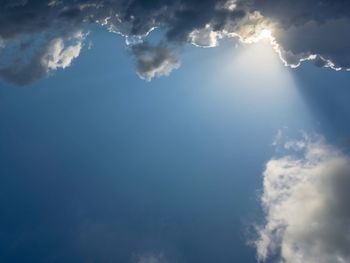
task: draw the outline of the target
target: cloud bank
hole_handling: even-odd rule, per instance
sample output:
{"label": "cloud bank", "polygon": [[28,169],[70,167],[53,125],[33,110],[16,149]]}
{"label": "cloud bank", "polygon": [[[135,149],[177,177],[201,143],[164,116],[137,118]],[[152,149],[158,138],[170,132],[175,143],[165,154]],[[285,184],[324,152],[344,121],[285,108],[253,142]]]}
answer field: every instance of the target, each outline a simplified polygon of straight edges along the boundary
{"label": "cloud bank", "polygon": [[258,257],[262,262],[271,257],[277,257],[281,263],[341,263],[350,262],[350,191],[350,157],[338,149],[326,143],[322,138],[305,136],[302,140],[294,140],[286,141],[282,147],[291,153],[279,158],[272,159],[267,163],[263,178],[263,193],[261,197],[261,202],[265,211],[265,224],[258,228],[259,237],[255,244],[257,249]]}
{"label": "cloud bank", "polygon": [[[21,85],[25,85],[45,76],[55,70],[68,67],[80,53],[84,38],[78,38],[72,45],[72,40],[92,24],[96,24],[106,27],[109,31],[124,35],[130,45],[137,44],[131,50],[134,55],[139,76],[148,80],[156,76],[166,75],[179,66],[179,61],[175,56],[175,51],[167,46],[179,47],[187,43],[202,47],[213,47],[218,45],[220,38],[237,37],[243,42],[249,43],[258,41],[266,30],[271,30],[270,41],[286,65],[295,67],[305,60],[314,60],[317,66],[338,69],[350,69],[350,37],[348,30],[350,23],[350,2],[343,0],[312,0],[308,1],[296,0],[264,0],[147,0],[2,0],[0,7],[0,78]],[[162,44],[141,44],[154,28],[160,28],[165,34]],[[145,55],[154,59],[145,61]]]}

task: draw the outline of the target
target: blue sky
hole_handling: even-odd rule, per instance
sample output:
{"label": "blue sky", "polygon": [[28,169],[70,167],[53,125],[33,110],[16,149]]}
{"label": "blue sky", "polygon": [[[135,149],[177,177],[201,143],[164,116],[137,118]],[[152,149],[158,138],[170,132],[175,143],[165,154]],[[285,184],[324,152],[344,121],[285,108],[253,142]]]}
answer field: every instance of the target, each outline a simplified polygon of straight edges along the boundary
{"label": "blue sky", "polygon": [[[285,130],[293,137],[298,137],[301,131],[320,134],[333,144],[343,147],[349,143],[349,73],[317,68],[310,61],[296,69],[286,68],[268,43],[235,46],[238,41],[226,40],[217,48],[205,49],[186,46],[183,50],[182,65],[169,76],[153,79],[150,83],[136,77],[133,60],[121,37],[98,29],[89,36],[94,48],[88,50],[87,45],[73,65],[27,87],[14,87],[3,82],[0,87],[0,151],[1,157],[0,176],[0,205],[2,209],[0,220],[0,262],[154,262],[181,262],[245,262],[256,262],[255,248],[247,245],[251,238],[252,224],[263,221],[259,198],[262,188],[262,176],[266,162],[276,153],[272,143],[279,130]],[[138,261],[138,257],[149,256],[149,261]],[[150,261],[152,256],[160,261]]]}

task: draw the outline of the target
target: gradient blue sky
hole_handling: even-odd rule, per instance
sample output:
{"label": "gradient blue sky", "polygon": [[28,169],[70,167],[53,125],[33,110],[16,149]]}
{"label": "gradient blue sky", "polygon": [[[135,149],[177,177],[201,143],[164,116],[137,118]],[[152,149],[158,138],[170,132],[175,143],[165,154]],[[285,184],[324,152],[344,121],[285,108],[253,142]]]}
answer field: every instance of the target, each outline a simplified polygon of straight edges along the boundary
{"label": "gradient blue sky", "polygon": [[285,68],[270,46],[265,43],[235,47],[236,41],[224,41],[219,48],[207,49],[187,47],[183,50],[182,67],[168,76],[145,82],[136,76],[133,63],[121,37],[98,30],[89,35],[94,49],[86,49],[70,68],[56,72],[50,77],[27,87],[14,87],[0,83],[0,152],[1,158],[0,175],[0,262],[136,262],[139,256],[151,254],[162,255],[169,262],[187,262],[216,263],[237,262],[256,263],[255,249],[247,245],[253,223],[262,221],[258,199],[264,166],[274,153],[273,140],[279,129],[285,129],[293,136],[302,131],[320,133],[334,144],[343,146],[350,143],[349,73],[317,68],[310,62],[296,69]]}

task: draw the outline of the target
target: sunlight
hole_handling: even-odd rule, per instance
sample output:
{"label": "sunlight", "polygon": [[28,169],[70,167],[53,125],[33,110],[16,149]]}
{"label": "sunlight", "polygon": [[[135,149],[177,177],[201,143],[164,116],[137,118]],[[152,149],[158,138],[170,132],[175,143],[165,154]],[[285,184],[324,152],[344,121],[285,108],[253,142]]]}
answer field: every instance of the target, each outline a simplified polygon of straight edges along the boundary
{"label": "sunlight", "polygon": [[[309,111],[301,98],[289,68],[285,67],[269,41],[263,41],[253,44],[243,44],[230,51],[232,53],[221,60],[223,66],[220,71],[218,78],[223,82],[222,86],[227,87],[227,90],[222,93],[231,98],[232,103],[238,103],[237,107],[243,108],[241,109],[242,116],[262,116],[270,118],[270,121],[278,116],[287,115],[297,112],[303,115],[303,120],[310,119]],[[270,38],[270,31],[262,31],[260,37]]]}
{"label": "sunlight", "polygon": [[258,37],[259,38],[263,39],[270,38],[272,37],[272,33],[271,30],[267,29],[263,29],[260,33]]}
{"label": "sunlight", "polygon": [[265,42],[267,41],[273,44],[274,40],[273,32],[272,28],[268,28],[264,27],[262,28],[255,29],[257,28],[255,28],[250,31],[246,32],[244,32],[244,34],[239,36],[241,42],[245,43],[246,44],[252,44],[261,42]]}
{"label": "sunlight", "polygon": [[[239,68],[241,72],[251,73],[254,72],[254,76],[255,80],[260,79],[266,81],[283,80],[285,83],[288,78],[288,83],[290,83],[291,79],[288,68],[286,68],[280,59],[273,47],[269,42],[262,42],[251,44],[247,44],[242,46],[236,56],[233,63],[231,63],[232,66]],[[271,31],[267,30],[263,30],[259,35],[259,39],[266,39],[271,37]]]}

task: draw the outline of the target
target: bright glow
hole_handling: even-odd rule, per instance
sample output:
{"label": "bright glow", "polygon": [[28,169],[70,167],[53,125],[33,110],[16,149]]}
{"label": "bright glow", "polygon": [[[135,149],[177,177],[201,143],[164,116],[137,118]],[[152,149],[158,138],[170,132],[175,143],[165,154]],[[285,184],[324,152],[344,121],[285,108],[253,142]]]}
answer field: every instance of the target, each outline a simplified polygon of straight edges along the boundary
{"label": "bright glow", "polygon": [[[221,67],[218,74],[223,83],[228,83],[221,86],[230,87],[230,91],[226,91],[225,96],[230,97],[233,103],[236,103],[236,107],[241,109],[236,112],[241,112],[245,116],[252,116],[268,118],[272,124],[274,121],[284,123],[279,118],[296,114],[303,114],[302,122],[312,119],[309,112],[296,88],[295,82],[289,72],[289,69],[284,66],[269,41],[262,41],[258,43],[247,45],[243,45],[234,50],[232,55],[228,56],[226,52],[226,57],[220,59],[222,65],[228,65],[225,67]],[[269,31],[262,31],[264,37],[269,37]]]}
{"label": "bright glow", "polygon": [[[238,67],[247,78],[248,79],[252,79],[247,76],[254,72],[254,81],[261,80],[260,85],[264,87],[264,83],[271,81],[276,81],[283,82],[284,86],[288,83],[293,83],[293,82],[287,68],[284,67],[283,63],[279,60],[278,55],[268,41],[256,43],[242,46],[242,47],[239,53],[235,58],[234,64],[231,62],[233,66]],[[275,89],[278,85],[274,86],[266,85],[270,88],[267,89]],[[263,34],[266,37],[268,32],[264,32],[264,33],[258,37],[262,39]]]}
{"label": "bright glow", "polygon": [[248,44],[252,44],[257,43],[263,40],[267,40],[272,44],[274,44],[275,41],[274,40],[273,34],[271,29],[263,28],[261,29],[254,29],[253,33],[246,32],[247,36],[244,37],[240,36],[240,40],[244,43]]}
{"label": "bright glow", "polygon": [[263,39],[271,38],[272,36],[271,30],[267,29],[263,29],[260,33],[258,37],[258,38]]}

